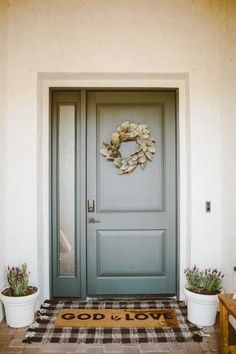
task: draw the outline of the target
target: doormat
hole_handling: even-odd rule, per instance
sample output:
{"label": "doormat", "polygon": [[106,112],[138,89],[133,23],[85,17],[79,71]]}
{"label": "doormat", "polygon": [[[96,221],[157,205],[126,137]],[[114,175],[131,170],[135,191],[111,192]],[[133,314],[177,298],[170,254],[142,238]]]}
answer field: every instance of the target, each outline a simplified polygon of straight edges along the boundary
{"label": "doormat", "polygon": [[[22,342],[29,343],[35,342],[48,343],[78,343],[94,344],[117,343],[139,343],[180,342],[193,341],[202,342],[202,332],[198,327],[190,323],[187,319],[187,309],[184,302],[172,300],[132,300],[126,299],[124,300],[96,300],[84,302],[80,301],[61,301],[52,301],[46,300],[41,307],[37,314],[35,322],[29,327],[26,333],[26,337]],[[105,310],[105,309],[114,310],[127,310],[134,315],[138,309],[140,314],[146,313],[149,309],[158,310],[156,313],[160,311],[167,313],[174,311],[178,326],[159,326],[153,325],[150,327],[145,327],[144,322],[144,318],[137,320],[141,322],[138,328],[130,326],[125,328],[123,327],[103,327],[99,324],[95,327],[69,327],[55,327],[55,321],[61,310],[69,311],[74,314],[74,310],[86,310],[87,315],[89,310]],[[135,316],[140,318],[143,316]],[[134,310],[134,312],[129,311]]]}
{"label": "doormat", "polygon": [[148,328],[152,327],[159,328],[179,328],[179,324],[174,310],[170,308],[162,309],[149,308],[147,309],[64,309],[59,311],[55,321],[55,327],[88,327],[119,328]]}

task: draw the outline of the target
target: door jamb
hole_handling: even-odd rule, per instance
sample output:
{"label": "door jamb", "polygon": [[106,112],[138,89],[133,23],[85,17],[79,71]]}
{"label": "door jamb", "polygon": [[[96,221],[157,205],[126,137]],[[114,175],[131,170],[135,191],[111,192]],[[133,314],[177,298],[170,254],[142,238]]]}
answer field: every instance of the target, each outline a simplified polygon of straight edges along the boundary
{"label": "door jamb", "polygon": [[[83,166],[82,170],[79,175],[80,175],[81,197],[80,208],[81,212],[80,219],[81,230],[80,243],[80,255],[81,259],[80,266],[80,270],[85,269],[87,273],[87,257],[86,246],[87,240],[86,236],[87,232],[87,225],[86,220],[87,212],[85,207],[87,204],[87,184],[86,182],[87,164],[86,158],[87,154],[86,149],[87,143],[86,138],[87,140],[86,127],[86,90],[82,88],[81,93],[81,150],[86,152],[81,154],[81,166]],[[81,288],[81,300],[85,300],[87,296],[87,275],[81,272],[80,278],[81,280],[80,284]]]}

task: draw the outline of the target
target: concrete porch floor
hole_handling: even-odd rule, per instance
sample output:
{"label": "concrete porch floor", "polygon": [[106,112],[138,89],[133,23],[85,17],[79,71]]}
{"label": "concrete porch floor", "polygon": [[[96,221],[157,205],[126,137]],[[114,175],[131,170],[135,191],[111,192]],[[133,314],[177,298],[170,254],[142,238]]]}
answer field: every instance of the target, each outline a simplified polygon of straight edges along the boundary
{"label": "concrete porch floor", "polygon": [[13,329],[8,327],[4,321],[0,323],[0,354],[6,353],[11,354],[38,354],[42,353],[45,354],[66,353],[95,354],[172,354],[185,354],[190,353],[197,354],[206,353],[204,354],[219,353],[219,326],[218,321],[215,326],[204,328],[204,332],[210,336],[205,337],[201,343],[190,342],[188,343],[163,343],[155,344],[157,343],[135,344],[110,344],[100,345],[92,344],[94,345],[80,344],[45,344],[37,343],[29,344],[21,343],[25,335],[26,328],[20,329]]}

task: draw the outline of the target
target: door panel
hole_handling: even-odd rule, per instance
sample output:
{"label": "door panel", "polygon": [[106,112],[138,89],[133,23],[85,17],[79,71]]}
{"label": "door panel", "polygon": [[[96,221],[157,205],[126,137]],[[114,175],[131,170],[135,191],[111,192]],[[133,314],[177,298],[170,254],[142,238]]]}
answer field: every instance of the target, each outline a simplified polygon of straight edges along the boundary
{"label": "door panel", "polygon": [[[163,210],[163,162],[163,112],[163,108],[161,104],[135,103],[130,102],[125,104],[101,104],[97,105],[97,143],[96,150],[99,152],[103,143],[105,136],[109,140],[114,130],[123,123],[127,116],[131,122],[136,122],[138,117],[145,117],[145,122],[156,139],[158,143],[158,152],[152,162],[148,164],[148,168],[144,171],[135,172],[128,175],[121,176],[117,174],[112,163],[108,164],[102,155],[98,152],[97,171],[97,182],[98,186],[97,193],[97,211],[102,212],[113,212],[118,211],[122,212],[147,211],[158,211]],[[121,150],[122,155],[127,155],[135,151],[136,144],[134,141],[121,145]],[[155,185],[154,189],[144,187],[145,185]],[[134,186],[143,186],[144,188],[139,188],[139,194]],[[114,186],[119,186],[119,188],[114,188]]]}
{"label": "door panel", "polygon": [[[87,92],[87,189],[88,199],[95,200],[95,212],[88,212],[88,219],[93,217],[97,223],[88,223],[87,234],[87,283],[88,295],[117,294],[175,294],[176,254],[176,199],[175,132],[175,92],[138,91],[140,92],[123,91]],[[147,124],[152,136],[156,139],[156,151],[153,161],[148,163],[144,171],[138,166],[135,171],[128,175],[118,175],[116,167],[99,153],[103,142],[109,142],[112,134],[118,126],[127,120],[134,123]],[[126,143],[121,145],[122,154],[129,154],[135,150],[135,143]]]}
{"label": "door panel", "polygon": [[[164,274],[164,259],[165,231],[157,230],[102,230],[97,232],[97,248],[98,276],[138,276],[142,275],[151,276]],[[149,257],[148,262],[146,257],[147,253]]]}

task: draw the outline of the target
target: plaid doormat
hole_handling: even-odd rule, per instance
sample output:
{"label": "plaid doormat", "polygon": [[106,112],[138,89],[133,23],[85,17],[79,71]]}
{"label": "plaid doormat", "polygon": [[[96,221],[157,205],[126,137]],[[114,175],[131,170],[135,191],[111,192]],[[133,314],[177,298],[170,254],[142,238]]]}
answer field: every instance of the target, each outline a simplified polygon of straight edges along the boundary
{"label": "plaid doormat", "polygon": [[[36,320],[28,329],[26,333],[26,337],[22,342],[29,343],[33,342],[52,343],[82,343],[93,344],[116,343],[146,343],[150,342],[154,343],[163,342],[182,342],[191,341],[202,342],[202,336],[201,330],[187,320],[187,309],[184,302],[172,300],[130,300],[108,301],[104,300],[83,302],[81,301],[50,301],[46,300],[41,307],[37,314]],[[179,323],[179,328],[154,328],[101,328],[103,327],[91,328],[81,327],[75,328],[69,327],[55,328],[54,322],[59,310],[64,309],[118,309],[116,308],[128,309],[137,308],[135,309],[159,308],[174,309]]]}

